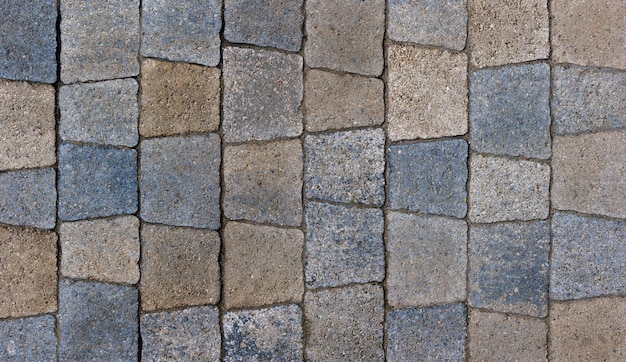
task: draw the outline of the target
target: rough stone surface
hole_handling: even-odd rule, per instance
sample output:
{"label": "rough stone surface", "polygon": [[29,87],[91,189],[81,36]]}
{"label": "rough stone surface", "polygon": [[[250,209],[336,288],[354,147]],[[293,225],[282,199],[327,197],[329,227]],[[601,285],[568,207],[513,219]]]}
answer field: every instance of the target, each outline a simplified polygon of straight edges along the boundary
{"label": "rough stone surface", "polygon": [[381,286],[373,284],[364,284],[309,292],[305,296],[304,304],[305,318],[305,325],[308,331],[305,352],[307,361],[344,361],[348,360],[377,361],[384,361],[383,338],[384,306],[383,291]]}
{"label": "rough stone surface", "polygon": [[109,216],[119,214],[134,214],[137,210],[137,158],[136,151],[131,149],[120,149],[105,147],[68,144],[60,144],[59,149],[59,180],[58,184],[59,194],[59,218],[65,221],[71,221],[88,218]]}
{"label": "rough stone surface", "polygon": [[55,171],[51,167],[42,169],[19,171],[0,173],[0,223],[16,225],[31,226],[46,229],[54,229],[56,222],[56,203],[57,195],[55,187]]}
{"label": "rough stone surface", "polygon": [[549,158],[551,153],[550,116],[550,67],[545,63],[527,65],[516,65],[493,69],[483,69],[470,74],[470,101],[471,147],[475,152],[545,159]]}
{"label": "rough stone surface", "polygon": [[473,225],[470,231],[469,270],[468,278],[469,286],[469,301],[473,307],[486,308],[498,311],[545,317],[548,311],[548,294],[550,243],[550,225],[545,221]]}
{"label": "rough stone surface", "polygon": [[378,209],[366,209],[349,206],[341,206],[312,202],[306,205],[306,250],[305,271],[307,287],[313,288],[339,286],[352,283],[381,282],[385,274],[385,248],[383,240],[384,222],[383,212]]}
{"label": "rough stone surface", "polygon": [[109,219],[79,221],[61,224],[59,230],[61,250],[61,273],[66,277],[81,279],[97,280],[107,282],[135,284],[139,281],[139,268],[138,263],[140,254],[139,231],[139,220],[133,216],[123,216]]}
{"label": "rough stone surface", "polygon": [[142,47],[141,52],[143,56],[160,58],[191,63],[196,63],[208,66],[216,66],[220,60],[220,32],[222,24],[220,0],[142,0]]}
{"label": "rough stone surface", "polygon": [[212,134],[205,136],[184,136],[152,139],[141,142],[141,173],[140,177],[141,197],[141,216],[144,221],[164,224],[202,228],[208,228],[217,230],[220,226],[220,209],[219,205],[220,189],[220,169],[221,155],[219,135]]}
{"label": "rough stone surface", "polygon": [[73,282],[64,280],[59,283],[59,303],[58,326],[60,337],[59,354],[60,360],[66,361],[91,360],[126,361],[137,360],[138,348],[138,294],[135,288],[128,286],[118,286],[92,282],[81,281]]}
{"label": "rough stone surface", "polygon": [[218,361],[220,357],[221,340],[219,324],[219,311],[216,307],[206,306],[174,311],[142,315],[141,320],[142,354],[142,361],[180,360],[213,361]]}
{"label": "rough stone surface", "polygon": [[136,76],[139,72],[138,52],[139,48],[139,0],[61,0],[60,4],[61,16],[61,22],[60,26],[62,47],[60,56],[61,66],[61,80],[65,83],[71,83],[79,81],[98,80]]}
{"label": "rough stone surface", "polygon": [[469,43],[471,47],[471,62],[474,66],[481,67],[508,64],[548,58],[550,52],[549,37],[549,16],[547,4],[547,0],[531,0],[511,1],[489,0],[471,0],[468,5],[469,15]]}
{"label": "rough stone surface", "polygon": [[307,0],[306,5],[306,27],[307,41],[304,48],[305,58],[308,66],[313,67],[327,68],[366,75],[378,76],[382,73],[384,65],[383,52],[383,40],[385,29],[385,0],[362,1],[354,0],[335,1],[331,0]]}
{"label": "rough stone surface", "polygon": [[223,204],[224,215],[231,219],[247,219],[252,221],[273,223],[290,226],[299,226],[302,221],[302,170],[303,160],[302,149],[299,140],[292,140],[258,145],[252,144],[226,147],[224,151],[223,175],[225,188]]}
{"label": "rough stone surface", "polygon": [[376,206],[382,206],[385,198],[384,187],[384,169],[385,165],[384,154],[385,135],[382,129],[370,129],[368,130],[357,130],[318,135],[310,135],[305,138],[304,145],[306,162],[304,172],[306,197],[312,199],[320,199],[348,203],[358,203]]}
{"label": "rough stone surface", "polygon": [[383,83],[380,79],[363,77],[347,74],[341,74],[313,69],[307,71],[305,79],[305,94],[304,105],[306,112],[306,128],[309,132],[313,132],[354,127],[373,126],[379,126],[384,120],[384,106]]}
{"label": "rough stone surface", "polygon": [[552,200],[554,208],[562,210],[573,210],[588,213],[593,213],[622,218],[626,218],[626,157],[626,130],[616,132],[607,132],[569,137],[555,137],[554,141],[552,162],[553,172]]}
{"label": "rough stone surface", "polygon": [[391,45],[388,50],[388,92],[387,97],[388,113],[388,135],[392,141],[460,135],[464,134],[468,131],[467,118],[468,89],[467,84],[467,55],[435,49],[429,49],[411,46]]}
{"label": "rough stone surface", "polygon": [[303,116],[300,107],[303,96],[303,62],[301,56],[294,54],[285,54],[273,51],[243,48],[227,47],[224,51],[223,77],[224,81],[223,109],[224,115],[223,121],[224,141],[229,142],[237,142],[255,140],[268,140],[280,137],[296,137],[300,135],[303,129],[302,120]]}
{"label": "rough stone surface", "polygon": [[227,222],[224,232],[224,267],[223,271],[224,285],[223,295],[226,308],[257,307],[280,303],[290,302],[297,303],[301,301],[304,289],[302,256],[304,245],[304,235],[299,229],[285,229],[267,226],[254,225],[237,222]]}
{"label": "rough stone surface", "polygon": [[470,160],[469,205],[469,217],[472,222],[485,223],[498,221],[544,219],[548,217],[549,209],[550,166],[544,164],[523,160],[514,160],[497,157],[489,157],[478,155],[473,155]]}
{"label": "rough stone surface", "polygon": [[191,64],[168,62],[151,59],[147,59],[143,61],[141,79],[142,86],[141,101],[141,115],[138,132],[147,137],[166,136],[191,132],[212,132],[218,129],[220,121],[220,70]]}
{"label": "rough stone surface", "polygon": [[465,341],[467,336],[466,325],[467,307],[463,304],[450,304],[422,309],[411,309],[390,311],[387,316],[387,333],[388,337],[387,348],[387,361],[465,361]]}
{"label": "rough stone surface", "polygon": [[220,247],[220,238],[216,231],[158,225],[143,224],[141,235],[142,248],[140,289],[142,297],[142,309],[146,311],[218,303],[220,294],[220,268],[218,262]]}
{"label": "rough stone surface", "polygon": [[394,212],[388,212],[387,217],[387,299],[389,304],[394,308],[420,307],[461,301],[465,299],[466,291],[467,241],[467,226],[465,221],[433,216],[419,216]]}
{"label": "rough stone surface", "polygon": [[224,313],[224,334],[225,356],[224,361],[302,361],[302,351],[303,338],[302,323],[302,311],[298,305],[283,305],[259,310],[247,310]]}
{"label": "rough stone surface", "polygon": [[139,113],[137,99],[138,85],[134,79],[130,78],[93,83],[78,84],[61,87],[59,94],[60,121],[59,126],[59,135],[63,140],[95,143],[100,144],[133,147],[138,143],[137,121]]}
{"label": "rough stone surface", "polygon": [[466,142],[462,140],[446,140],[444,141],[391,146],[388,151],[388,188],[389,208],[394,209],[405,209],[430,214],[439,214],[463,218],[467,211],[467,193],[466,189],[467,173],[467,161],[468,147]]}
{"label": "rough stone surface", "polygon": [[55,332],[55,319],[51,314],[38,317],[0,321],[0,359],[4,361],[55,361],[57,340]]}
{"label": "rough stone surface", "polygon": [[[55,153],[55,92],[53,87],[46,85],[34,85],[24,82],[14,82],[0,80],[0,139],[0,170],[52,166],[56,162]],[[0,10],[0,17],[5,15]],[[0,4],[0,9],[4,5]]]}

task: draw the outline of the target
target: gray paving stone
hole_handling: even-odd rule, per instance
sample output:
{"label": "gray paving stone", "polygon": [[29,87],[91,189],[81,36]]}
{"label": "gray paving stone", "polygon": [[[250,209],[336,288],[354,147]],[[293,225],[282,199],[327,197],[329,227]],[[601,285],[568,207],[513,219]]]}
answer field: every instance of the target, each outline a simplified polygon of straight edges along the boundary
{"label": "gray paving stone", "polygon": [[214,134],[203,136],[185,136],[151,139],[140,142],[142,151],[140,183],[141,191],[141,216],[144,221],[173,225],[203,228],[218,229],[220,225],[220,210],[219,206],[220,188],[220,180],[219,171],[221,159],[220,140],[219,136]]}
{"label": "gray paving stone", "polygon": [[289,51],[298,52],[302,45],[303,0],[283,0],[275,2],[270,2],[263,0],[224,0],[224,11],[225,25],[224,36],[228,41],[236,43],[245,43],[268,47],[272,47]]}
{"label": "gray paving stone", "polygon": [[138,294],[135,288],[128,286],[119,286],[83,281],[72,282],[64,280],[59,283],[59,308],[58,320],[60,337],[59,352],[60,359],[65,361],[90,360],[128,361],[137,360],[138,350]]}
{"label": "gray paving stone", "polygon": [[387,361],[465,361],[465,341],[467,336],[466,325],[467,307],[463,304],[451,304],[422,309],[409,309],[390,311],[387,315]]}
{"label": "gray paving stone", "polygon": [[382,206],[385,197],[384,188],[384,148],[385,138],[384,131],[380,129],[370,129],[330,133],[332,134],[309,135],[305,138],[304,145],[306,160],[304,171],[306,197],[312,199],[320,199],[348,203],[359,203],[377,206]]}
{"label": "gray paving stone", "polygon": [[464,140],[447,140],[442,141],[389,146],[388,157],[389,173],[388,178],[389,208],[394,209],[406,209],[423,213],[445,215],[463,218],[467,211],[467,193],[466,189],[467,175],[467,162],[468,146]]}
{"label": "gray paving stone", "polygon": [[0,173],[0,222],[8,224],[17,225],[32,226],[45,229],[54,229],[56,222],[56,217],[57,195],[55,185],[55,170],[51,168],[43,168],[43,169],[19,171]]}
{"label": "gray paving stone", "polygon": [[621,295],[626,294],[626,275],[624,271],[626,267],[626,220],[610,220],[558,212],[553,215],[552,224],[552,250],[550,288],[550,297],[559,300],[587,298],[605,295]]}
{"label": "gray paving stone", "polygon": [[61,80],[65,83],[71,83],[79,81],[101,80],[134,76],[139,73],[138,53],[139,49],[139,0],[61,0],[60,4],[61,16],[61,41],[62,45],[60,57],[61,65]]}
{"label": "gray paving stone", "polygon": [[550,67],[544,63],[528,65],[514,65],[493,69],[483,69],[470,74],[470,129],[471,147],[475,152],[545,159],[549,158],[551,153],[550,118]]}
{"label": "gray paving stone", "polygon": [[302,361],[302,351],[303,338],[302,325],[302,311],[298,305],[282,305],[258,310],[246,310],[225,313],[223,320],[225,354],[224,361]]}
{"label": "gray paving stone", "polygon": [[138,84],[133,78],[92,83],[71,85],[61,87],[59,93],[59,105],[60,111],[59,134],[63,140],[132,147],[136,145],[138,141],[137,121],[139,112],[137,101]]}
{"label": "gray paving stone", "polygon": [[97,217],[102,217],[120,214],[134,214],[137,209],[137,155],[135,150],[129,149],[120,149],[105,147],[68,144],[60,144],[59,149],[59,218],[65,221],[69,221]]}
{"label": "gray paving stone", "polygon": [[0,359],[4,361],[52,361],[56,360],[56,350],[57,340],[55,332],[55,318],[51,315],[44,315],[44,316],[11,320],[0,321]]}
{"label": "gray paving stone", "polygon": [[384,218],[382,211],[378,209],[366,209],[349,206],[341,206],[312,202],[306,205],[306,251],[305,270],[307,287],[312,288],[338,286],[353,283],[380,282],[384,279],[385,249],[383,240]]}
{"label": "gray paving stone", "polygon": [[502,312],[510,312],[541,317],[546,317],[548,310],[548,291],[550,244],[550,227],[547,221],[536,221],[478,225],[473,225],[470,231],[469,274],[469,301],[473,307],[486,308]]}
{"label": "gray paving stone", "polygon": [[206,306],[166,312],[142,315],[141,320],[142,351],[141,355],[142,361],[182,360],[211,361],[218,361],[220,357],[221,340],[219,324],[219,311],[216,307]]}
{"label": "gray paving stone", "polygon": [[0,78],[50,83],[54,83],[57,79],[56,48],[57,50],[56,36],[57,2],[53,0],[5,0],[0,5]]}

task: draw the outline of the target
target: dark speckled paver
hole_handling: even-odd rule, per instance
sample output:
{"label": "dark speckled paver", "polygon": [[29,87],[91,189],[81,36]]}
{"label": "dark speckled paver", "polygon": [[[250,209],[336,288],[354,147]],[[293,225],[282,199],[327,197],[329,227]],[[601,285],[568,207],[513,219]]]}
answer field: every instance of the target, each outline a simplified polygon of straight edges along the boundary
{"label": "dark speckled paver", "polygon": [[55,211],[56,207],[55,171],[51,168],[46,168],[42,169],[29,170],[0,173],[0,223],[30,226],[47,229],[53,229],[56,223]]}
{"label": "dark speckled paver", "polygon": [[55,331],[55,318],[51,315],[44,315],[36,317],[0,321],[0,360],[5,361],[52,361],[56,360],[56,350],[57,341]]}

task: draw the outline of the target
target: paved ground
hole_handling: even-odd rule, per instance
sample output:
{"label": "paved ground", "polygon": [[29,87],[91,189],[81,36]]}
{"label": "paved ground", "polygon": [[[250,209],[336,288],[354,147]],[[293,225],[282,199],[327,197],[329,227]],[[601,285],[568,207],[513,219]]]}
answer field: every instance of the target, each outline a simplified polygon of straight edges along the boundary
{"label": "paved ground", "polygon": [[488,361],[626,361],[626,13],[624,0],[583,1],[579,0],[282,0],[5,0],[0,3],[0,201],[0,361],[131,361],[136,360],[215,361]]}

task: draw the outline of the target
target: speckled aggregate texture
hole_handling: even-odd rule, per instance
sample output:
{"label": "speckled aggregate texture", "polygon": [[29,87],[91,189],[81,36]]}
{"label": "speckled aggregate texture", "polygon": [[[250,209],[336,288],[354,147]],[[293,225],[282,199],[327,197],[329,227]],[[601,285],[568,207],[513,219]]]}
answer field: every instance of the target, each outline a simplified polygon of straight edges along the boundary
{"label": "speckled aggregate texture", "polygon": [[28,361],[38,360],[43,361],[50,361],[56,359],[56,351],[55,318],[51,315],[43,315],[43,316],[19,319],[0,321],[0,359],[7,361],[21,360]]}
{"label": "speckled aggregate texture", "polygon": [[33,170],[15,171],[0,173],[0,196],[2,200],[0,204],[0,222],[5,224],[31,226],[44,229],[53,229],[56,223],[55,216],[55,212],[57,205],[57,196],[55,180],[55,170],[51,168],[43,168]]}

